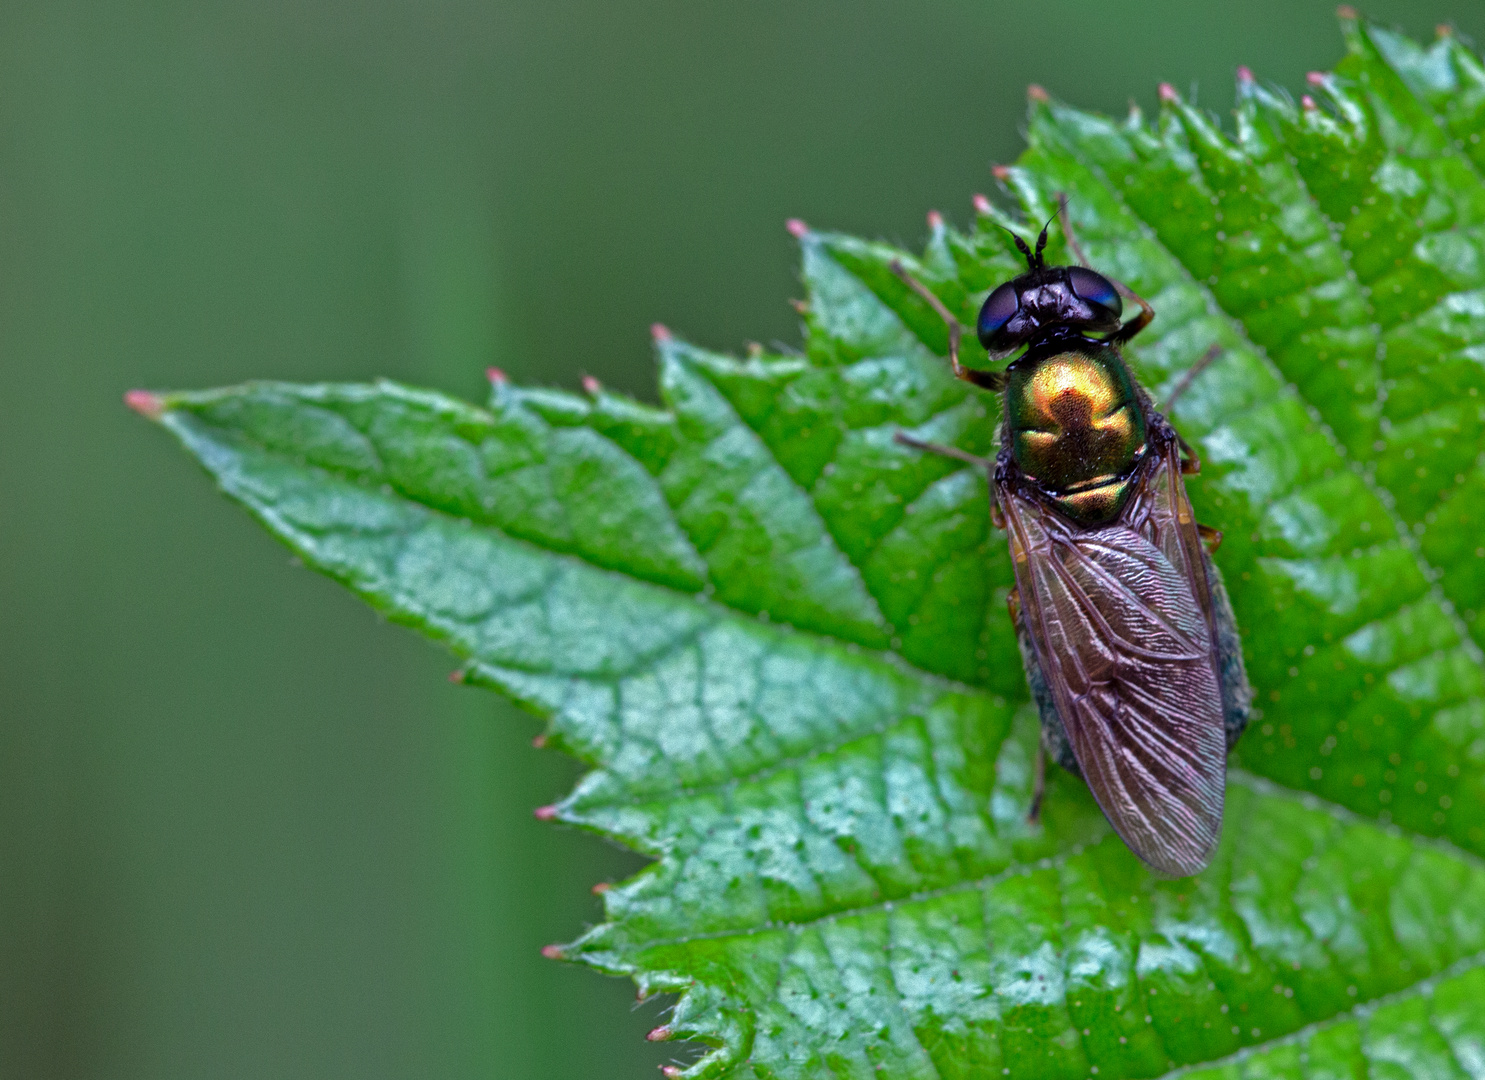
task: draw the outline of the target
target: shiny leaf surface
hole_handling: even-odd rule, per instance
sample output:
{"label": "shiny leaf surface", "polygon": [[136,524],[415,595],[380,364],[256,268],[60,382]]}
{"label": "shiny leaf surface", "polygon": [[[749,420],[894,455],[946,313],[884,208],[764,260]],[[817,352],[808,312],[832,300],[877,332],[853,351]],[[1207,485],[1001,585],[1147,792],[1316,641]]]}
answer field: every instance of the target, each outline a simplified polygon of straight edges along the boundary
{"label": "shiny leaf surface", "polygon": [[1027,232],[1022,217],[983,208],[964,233],[937,221],[923,255],[822,232],[804,233],[805,353],[720,356],[661,335],[658,408],[597,389],[585,396],[495,383],[487,408],[404,387],[261,385],[133,399],[172,431],[229,493],[307,562],[463,657],[463,680],[506,693],[548,720],[547,740],[592,768],[550,815],[651,855],[653,865],[603,894],[607,919],[556,954],[681,997],[660,1037],[698,1040],[677,1075],[847,1078],[1252,1076],[1485,1076],[1485,540],[1485,409],[1485,67],[1449,36],[1426,48],[1347,18],[1347,58],[1298,105],[1244,77],[1235,134],[1167,92],[1159,118],[1114,121],[1036,98],[1024,157],[999,175],[1029,221],[1045,221],[1062,190],[1092,264],[1148,297],[1160,315],[1130,350],[1138,375],[1159,399],[1213,342],[1227,350],[1183,395],[1172,417],[1207,465],[1189,485],[1199,516],[1227,534],[1218,557],[1236,608],[1259,709],[1233,760],[1224,837],[1210,869],[1195,879],[1155,881],[1116,839],[1081,783],[1053,770],[1042,826],[1026,824],[1036,724],[1003,600],[1012,579],[1002,537],[989,527],[984,478],[958,463],[896,446],[895,431],[993,453],[998,402],[949,377],[943,323],[890,272],[899,257],[966,322],[1019,262],[1000,225]]}

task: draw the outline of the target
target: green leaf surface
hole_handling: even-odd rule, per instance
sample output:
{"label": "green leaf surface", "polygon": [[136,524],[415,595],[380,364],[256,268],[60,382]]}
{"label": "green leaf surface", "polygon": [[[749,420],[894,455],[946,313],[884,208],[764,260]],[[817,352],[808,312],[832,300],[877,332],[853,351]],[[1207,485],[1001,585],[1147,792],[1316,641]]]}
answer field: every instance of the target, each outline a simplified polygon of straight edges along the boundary
{"label": "green leaf surface", "polygon": [[1003,600],[1012,580],[1003,538],[989,526],[984,476],[893,443],[898,430],[987,454],[995,450],[999,402],[949,376],[943,323],[889,271],[899,257],[964,320],[1020,263],[1000,225],[1028,232],[1021,217],[983,210],[965,233],[935,222],[922,255],[823,232],[804,235],[805,353],[731,358],[660,335],[658,408],[598,389],[582,395],[496,383],[486,408],[395,385],[256,385],[135,400],[173,432],[228,492],[311,565],[459,654],[465,681],[499,690],[548,720],[547,741],[592,767],[551,815],[653,857],[650,867],[604,893],[606,920],[557,953],[679,998],[660,1037],[698,1040],[675,1075],[784,1077],[1240,1077],[1485,1076],[1485,405],[1485,67],[1450,36],[1428,47],[1346,18],[1347,57],[1300,104],[1244,78],[1234,133],[1167,92],[1159,118],[1117,121],[1034,99],[1026,154],[1000,177],[1029,222],[1047,219],[1061,190],[1092,263],[1148,297],[1160,315],[1130,351],[1138,376],[1161,398],[1213,342],[1227,350],[1182,397],[1173,418],[1207,465],[1190,487],[1200,517],[1226,532],[1220,554],[1257,696],[1252,728],[1235,750],[1224,838],[1211,868],[1196,879],[1156,881],[1111,833],[1082,783],[1054,769],[1041,826],[1026,823],[1037,725]]}

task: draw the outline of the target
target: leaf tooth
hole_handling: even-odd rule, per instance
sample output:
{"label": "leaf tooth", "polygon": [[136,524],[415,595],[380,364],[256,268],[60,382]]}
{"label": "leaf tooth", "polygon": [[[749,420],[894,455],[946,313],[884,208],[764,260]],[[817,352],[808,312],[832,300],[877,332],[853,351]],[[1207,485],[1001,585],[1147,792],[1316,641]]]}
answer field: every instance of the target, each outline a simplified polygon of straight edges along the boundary
{"label": "leaf tooth", "polygon": [[166,399],[164,395],[137,389],[125,393],[123,399],[126,406],[140,415],[152,421],[158,421],[164,413],[166,408]]}

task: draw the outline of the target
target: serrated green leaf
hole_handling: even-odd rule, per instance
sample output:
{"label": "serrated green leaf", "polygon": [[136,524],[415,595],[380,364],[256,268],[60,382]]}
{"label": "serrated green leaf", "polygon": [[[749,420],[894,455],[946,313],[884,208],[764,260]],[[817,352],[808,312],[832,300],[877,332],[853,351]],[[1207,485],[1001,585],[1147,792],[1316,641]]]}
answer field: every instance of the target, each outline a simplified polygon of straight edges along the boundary
{"label": "serrated green leaf", "polygon": [[498,689],[549,720],[548,741],[593,767],[552,815],[651,855],[653,865],[605,893],[606,918],[560,955],[680,996],[661,1036],[696,1039],[706,1047],[678,1076],[1033,1077],[1485,1076],[1485,476],[1485,146],[1485,67],[1451,36],[1429,47],[1344,18],[1348,54],[1333,74],[1312,78],[1319,105],[1240,81],[1236,134],[1169,94],[1156,122],[1114,120],[1035,100],[1026,154],[1003,177],[1030,221],[1045,221],[1062,191],[1092,262],[1150,299],[1160,315],[1130,351],[1139,377],[1161,398],[1213,342],[1227,350],[1178,403],[1174,419],[1207,464],[1190,486],[1199,514],[1227,534],[1219,556],[1241,627],[1258,706],[1231,773],[1226,834],[1211,868],[1195,880],[1156,882],[1111,833],[1080,781],[1052,775],[1041,827],[1026,824],[1037,726],[1003,600],[1012,581],[1003,539],[989,527],[984,477],[893,443],[897,430],[992,453],[999,403],[948,375],[944,324],[889,269],[899,257],[963,319],[1019,265],[993,211],[964,233],[936,224],[924,255],[826,233],[804,235],[805,354],[728,357],[660,337],[660,408],[599,390],[584,396],[496,384],[488,409],[397,386],[248,386],[142,400],[234,497],[311,564],[463,656],[465,681]]}

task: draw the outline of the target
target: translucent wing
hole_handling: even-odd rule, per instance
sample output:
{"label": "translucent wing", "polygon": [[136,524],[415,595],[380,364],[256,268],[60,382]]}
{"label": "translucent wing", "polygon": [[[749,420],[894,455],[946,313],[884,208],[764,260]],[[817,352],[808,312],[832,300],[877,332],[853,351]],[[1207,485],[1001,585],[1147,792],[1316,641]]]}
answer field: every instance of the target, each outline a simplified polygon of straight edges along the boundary
{"label": "translucent wing", "polygon": [[1208,585],[1174,440],[1156,437],[1136,479],[1136,489],[1117,523],[1093,529],[1077,529],[1014,479],[998,478],[997,491],[1006,520],[1023,614],[1041,666],[1083,776],[1111,824],[1135,854],[1164,875],[1187,876],[1205,868],[1220,836],[1224,800],[1226,755],[1222,698],[1216,667]]}

